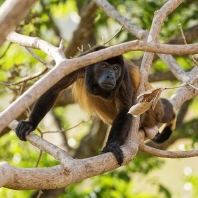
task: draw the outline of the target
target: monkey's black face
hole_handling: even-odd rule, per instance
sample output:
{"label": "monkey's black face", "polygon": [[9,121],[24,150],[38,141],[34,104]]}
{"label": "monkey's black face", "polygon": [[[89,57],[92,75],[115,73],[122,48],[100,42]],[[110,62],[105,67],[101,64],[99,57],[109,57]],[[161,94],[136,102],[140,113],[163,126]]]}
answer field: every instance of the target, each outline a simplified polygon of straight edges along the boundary
{"label": "monkey's black face", "polygon": [[122,60],[122,56],[118,58],[114,58],[91,65],[86,68],[85,79],[85,83],[87,91],[93,95],[101,96],[102,97],[106,99],[111,99],[115,97],[115,95],[119,89],[123,76],[125,70],[123,69],[125,68],[123,64],[120,60]]}
{"label": "monkey's black face", "polygon": [[102,62],[95,64],[95,71],[96,83],[98,80],[98,85],[103,89],[109,91],[115,88],[117,79],[120,75],[121,66],[118,64],[112,64],[112,65],[107,62]]}

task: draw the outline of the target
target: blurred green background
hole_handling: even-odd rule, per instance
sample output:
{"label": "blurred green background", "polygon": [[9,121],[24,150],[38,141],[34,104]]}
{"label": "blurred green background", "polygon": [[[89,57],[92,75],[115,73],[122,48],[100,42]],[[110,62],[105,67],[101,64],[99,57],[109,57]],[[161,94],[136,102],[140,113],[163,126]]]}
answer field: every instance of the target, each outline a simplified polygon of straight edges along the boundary
{"label": "blurred green background", "polygon": [[[188,198],[198,198],[198,175],[198,158],[182,159],[162,159],[139,152],[133,161],[126,165],[108,173],[88,179],[79,183],[70,185],[64,189],[49,190],[43,191],[41,197],[74,198]],[[65,39],[66,49],[65,53],[68,58],[77,56],[82,45],[84,50],[89,49],[88,45],[102,44],[114,35],[120,27],[117,23],[96,6],[92,5],[92,12],[87,12],[92,1],[82,0],[40,0],[33,8],[25,19],[16,26],[16,31],[22,34],[40,38],[58,46],[61,38]],[[97,118],[90,120],[74,101],[71,96],[71,89],[64,91],[54,107],[41,123],[39,127],[43,132],[64,129],[74,128],[65,132],[44,134],[44,138],[66,150],[76,158],[84,158],[97,155],[102,147],[108,127]],[[185,0],[179,7],[168,16],[162,27],[159,38],[160,43],[184,44],[177,24],[181,23],[188,43],[194,43],[198,41],[198,0]],[[44,66],[39,62],[23,47],[6,41],[0,49],[0,82],[12,83],[43,70]],[[178,121],[176,130],[170,140],[159,146],[152,143],[148,144],[161,149],[182,150],[197,149],[198,127],[198,102],[196,98],[190,101],[185,102],[178,113]],[[0,138],[0,161],[8,161],[12,166],[23,167],[35,167],[39,156],[39,150],[27,142],[22,142],[17,139],[15,133],[6,128]],[[124,16],[144,30],[149,30],[153,19],[154,12],[162,7],[167,1],[145,0],[108,0],[112,5]],[[181,84],[172,74],[164,63],[156,56],[153,63],[149,80],[154,87],[174,87]],[[9,86],[0,83],[0,111],[3,110],[19,96],[21,84]],[[0,188],[0,198],[37,197],[38,191],[17,191],[4,188]],[[110,41],[109,46],[137,39],[123,28],[116,37]],[[175,56],[176,61],[186,71],[191,70],[195,65],[188,56]],[[37,166],[42,167],[50,167],[60,163],[44,152]],[[124,56],[140,67],[143,52],[129,52]],[[53,63],[52,58],[38,50],[33,50],[36,54],[47,62]],[[169,98],[176,90],[164,91],[163,96]],[[26,82],[25,90],[29,88],[39,78]],[[21,115],[18,119],[25,119],[25,115]],[[1,4],[5,1],[0,0]]]}

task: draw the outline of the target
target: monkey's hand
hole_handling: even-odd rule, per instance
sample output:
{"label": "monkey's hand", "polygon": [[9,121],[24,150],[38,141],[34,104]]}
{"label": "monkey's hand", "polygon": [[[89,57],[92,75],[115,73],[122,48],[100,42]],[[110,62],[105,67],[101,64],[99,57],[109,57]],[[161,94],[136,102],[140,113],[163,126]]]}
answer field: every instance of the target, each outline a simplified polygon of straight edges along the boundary
{"label": "monkey's hand", "polygon": [[101,154],[109,152],[112,152],[116,158],[119,165],[120,165],[120,167],[123,162],[124,157],[121,149],[120,148],[118,141],[114,141],[112,142],[107,142],[106,146],[104,147],[100,153]]}
{"label": "monkey's hand", "polygon": [[28,121],[20,121],[16,128],[16,134],[20,140],[25,141],[26,141],[26,135],[27,135],[34,130],[35,130],[34,124],[32,122]]}

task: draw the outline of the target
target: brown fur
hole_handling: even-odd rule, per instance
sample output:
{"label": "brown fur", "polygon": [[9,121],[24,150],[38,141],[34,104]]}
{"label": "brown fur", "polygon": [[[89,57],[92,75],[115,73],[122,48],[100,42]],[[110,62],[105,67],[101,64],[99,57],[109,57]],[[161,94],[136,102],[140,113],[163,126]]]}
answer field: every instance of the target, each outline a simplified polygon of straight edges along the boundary
{"label": "brown fur", "polygon": [[83,109],[87,112],[88,116],[93,116],[98,115],[105,123],[112,124],[112,122],[114,119],[117,113],[116,105],[115,103],[115,99],[111,100],[107,100],[98,96],[93,95],[87,92],[85,86],[84,80],[83,78],[79,78],[73,85],[73,93],[75,98]]}
{"label": "brown fur", "polygon": [[[98,96],[93,95],[87,92],[86,88],[85,87],[84,78],[79,78],[73,85],[73,93],[75,100],[77,100],[80,105],[90,117],[93,116],[98,115],[104,122],[111,125],[116,116],[119,110],[119,109],[116,105],[116,99],[108,100]],[[163,113],[169,109],[169,108],[164,109],[161,100],[159,100],[156,106],[154,111],[150,110],[144,113],[141,117],[140,127],[142,128],[146,127],[150,128],[159,123],[164,123],[169,122],[173,119],[169,117],[167,118],[163,117]],[[136,93],[139,86],[140,80],[140,71],[138,67],[134,65],[130,60],[124,59],[125,64],[130,75],[130,78],[132,82],[133,86],[133,90],[130,90],[134,93]],[[148,90],[152,88],[149,82],[146,86],[146,90]],[[125,84],[124,80],[123,80],[121,85],[124,89],[125,85]],[[171,125],[171,129],[174,130],[174,128],[172,124]],[[166,116],[170,113],[166,112]],[[175,123],[175,120],[171,122],[171,123]]]}
{"label": "brown fur", "polygon": [[[116,107],[116,103],[115,99],[111,100],[107,100],[98,96],[93,95],[87,92],[86,88],[85,87],[84,78],[79,78],[73,85],[72,89],[75,100],[77,100],[80,105],[90,117],[93,116],[97,115],[106,123],[111,124],[118,112],[118,108]],[[124,59],[125,64],[130,75],[130,78],[132,82],[133,86],[133,90],[130,90],[135,93],[136,93],[139,86],[140,80],[140,72],[138,67],[133,64],[132,63],[132,62],[126,59]],[[151,88],[152,87],[148,84],[146,88],[147,90]],[[125,84],[124,80],[121,85],[124,89]]]}

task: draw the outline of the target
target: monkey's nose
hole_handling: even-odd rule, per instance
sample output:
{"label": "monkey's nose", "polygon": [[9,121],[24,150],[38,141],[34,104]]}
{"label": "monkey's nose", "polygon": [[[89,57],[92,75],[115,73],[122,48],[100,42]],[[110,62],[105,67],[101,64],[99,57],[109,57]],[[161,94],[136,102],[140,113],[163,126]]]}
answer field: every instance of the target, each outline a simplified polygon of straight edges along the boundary
{"label": "monkey's nose", "polygon": [[107,75],[107,78],[112,80],[113,78],[113,76],[111,75]]}

